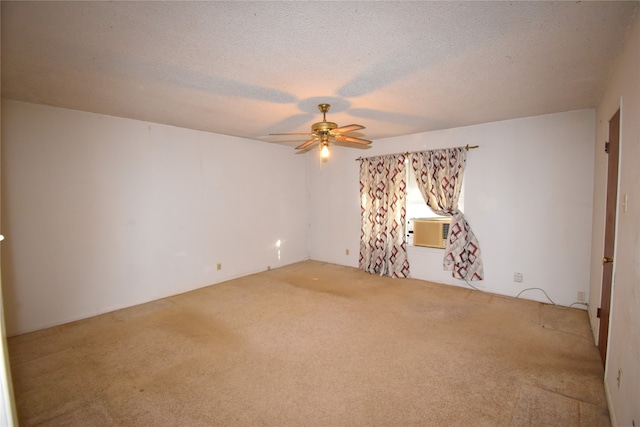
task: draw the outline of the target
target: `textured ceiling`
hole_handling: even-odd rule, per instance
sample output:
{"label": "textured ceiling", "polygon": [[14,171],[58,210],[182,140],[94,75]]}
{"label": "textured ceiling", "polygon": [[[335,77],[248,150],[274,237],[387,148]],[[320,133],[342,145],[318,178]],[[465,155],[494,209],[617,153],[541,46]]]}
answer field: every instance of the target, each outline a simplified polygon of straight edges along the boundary
{"label": "textured ceiling", "polygon": [[356,122],[367,127],[361,134],[369,140],[506,119],[594,107],[599,100],[610,69],[638,9],[638,2],[314,2],[1,2],[2,94],[5,98],[119,116],[273,142],[283,142],[283,138],[265,137],[271,132],[308,132],[310,124],[322,119],[316,105],[325,101],[333,106],[327,117],[341,126]]}

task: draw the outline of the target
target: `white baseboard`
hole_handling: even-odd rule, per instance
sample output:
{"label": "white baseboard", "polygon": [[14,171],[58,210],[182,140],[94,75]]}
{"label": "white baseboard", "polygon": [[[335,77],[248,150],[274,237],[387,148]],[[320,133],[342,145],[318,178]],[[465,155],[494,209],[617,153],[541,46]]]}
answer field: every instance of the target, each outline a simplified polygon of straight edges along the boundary
{"label": "white baseboard", "polygon": [[609,415],[612,427],[617,427],[617,423],[615,418],[615,414],[613,410],[612,399],[610,394],[608,385],[606,381],[606,376],[604,380],[604,386],[607,403],[607,406],[609,411]]}

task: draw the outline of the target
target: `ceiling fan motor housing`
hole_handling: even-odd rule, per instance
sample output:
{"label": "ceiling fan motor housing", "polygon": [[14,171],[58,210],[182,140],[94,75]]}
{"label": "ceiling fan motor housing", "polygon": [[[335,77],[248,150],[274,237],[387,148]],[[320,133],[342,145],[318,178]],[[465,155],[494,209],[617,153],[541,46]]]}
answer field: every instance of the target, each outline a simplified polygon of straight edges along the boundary
{"label": "ceiling fan motor housing", "polygon": [[314,133],[323,134],[329,133],[332,130],[337,128],[338,127],[336,123],[324,121],[322,122],[314,123],[312,126],[312,130]]}
{"label": "ceiling fan motor housing", "polygon": [[320,135],[328,135],[330,131],[338,127],[336,123],[326,121],[326,114],[330,108],[330,104],[319,104],[318,108],[323,114],[323,121],[316,123],[312,125],[312,129],[313,133]]}

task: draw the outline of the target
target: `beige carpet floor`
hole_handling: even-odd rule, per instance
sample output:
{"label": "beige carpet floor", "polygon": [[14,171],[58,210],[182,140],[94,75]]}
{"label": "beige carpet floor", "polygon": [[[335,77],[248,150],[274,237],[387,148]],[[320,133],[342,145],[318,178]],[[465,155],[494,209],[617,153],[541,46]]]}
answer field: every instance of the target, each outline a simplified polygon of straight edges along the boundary
{"label": "beige carpet floor", "polygon": [[603,369],[591,335],[586,312],[415,280],[380,277],[344,266],[307,261],[96,317],[11,338],[9,349],[20,426],[69,426],[609,426],[603,384]]}

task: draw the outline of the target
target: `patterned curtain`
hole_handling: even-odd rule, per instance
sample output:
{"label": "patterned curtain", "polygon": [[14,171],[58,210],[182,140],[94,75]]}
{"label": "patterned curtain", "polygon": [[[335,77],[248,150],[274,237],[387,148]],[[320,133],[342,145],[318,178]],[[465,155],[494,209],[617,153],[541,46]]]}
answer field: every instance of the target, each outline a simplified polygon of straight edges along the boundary
{"label": "patterned curtain", "polygon": [[367,272],[394,277],[408,277],[409,271],[406,248],[406,210],[405,206],[406,190],[406,173],[405,156],[401,154],[362,159],[360,167],[360,185],[362,222],[359,267]]}
{"label": "patterned curtain", "polygon": [[427,204],[436,214],[452,216],[443,264],[445,270],[451,270],[453,277],[465,280],[483,280],[484,276],[481,253],[479,243],[462,212],[458,210],[458,203],[466,162],[466,150],[463,146],[458,148],[431,150],[412,154],[411,160],[421,193]]}

